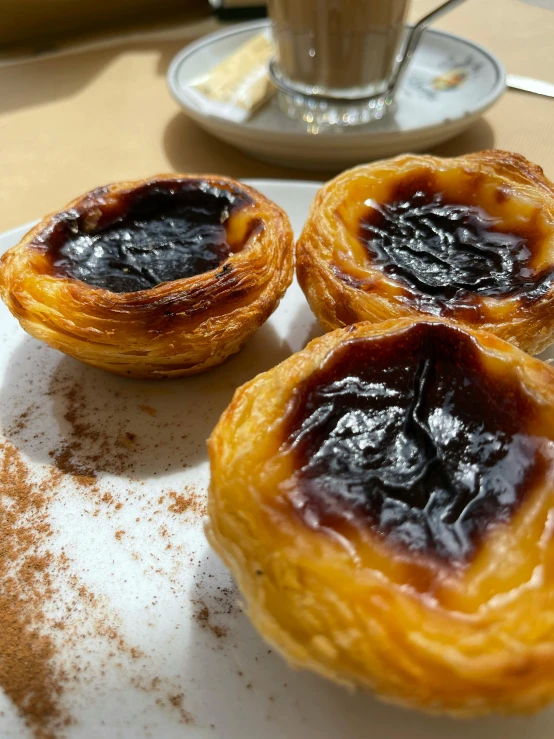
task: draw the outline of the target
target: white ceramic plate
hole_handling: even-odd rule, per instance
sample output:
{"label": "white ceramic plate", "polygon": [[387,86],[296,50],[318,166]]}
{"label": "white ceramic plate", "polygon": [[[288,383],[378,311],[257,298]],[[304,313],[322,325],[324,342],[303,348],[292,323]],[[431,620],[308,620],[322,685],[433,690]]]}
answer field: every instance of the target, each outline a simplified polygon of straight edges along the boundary
{"label": "white ceramic plate", "polygon": [[[171,92],[190,117],[210,133],[259,158],[278,163],[317,169],[350,166],[362,162],[403,152],[424,150],[460,133],[492,105],[505,89],[505,71],[500,61],[485,49],[469,41],[448,33],[432,30],[426,32],[416,53],[398,97],[396,113],[366,125],[342,129],[335,128],[316,134],[308,134],[299,122],[288,118],[280,111],[274,98],[247,122],[237,123],[220,116],[210,115],[199,93],[190,86],[228,56],[252,36],[261,32],[269,33],[268,21],[255,21],[211,34],[184,48],[174,59],[168,71],[168,83]],[[436,80],[455,70],[460,72],[459,82],[449,89],[436,90]]]}
{"label": "white ceramic plate", "polygon": [[[205,440],[236,387],[304,346],[319,330],[298,286],[293,284],[276,313],[239,354],[214,371],[189,379],[150,383],[127,380],[90,368],[49,348],[25,334],[4,306],[0,306],[0,427],[4,438],[18,448],[39,481],[49,478],[53,453],[83,443],[69,453],[73,464],[90,467],[89,458],[105,440],[97,463],[98,488],[81,484],[68,474],[55,484],[52,501],[43,514],[54,530],[46,545],[56,559],[63,548],[68,561],[64,569],[50,568],[57,593],[48,607],[46,630],[58,646],[52,663],[66,669],[68,680],[61,701],[75,721],[57,735],[73,739],[336,739],[491,739],[552,739],[554,709],[533,717],[459,722],[428,717],[385,705],[366,694],[351,694],[311,674],[293,671],[265,645],[236,605],[237,594],[226,571],[204,539],[201,516],[181,512],[170,492],[204,499],[208,478]],[[298,234],[318,185],[311,183],[255,180],[251,183],[286,209]],[[31,737],[9,699],[0,690],[0,736],[6,739]],[[27,226],[0,236],[0,253],[18,241]],[[82,596],[83,586],[95,597]]]}

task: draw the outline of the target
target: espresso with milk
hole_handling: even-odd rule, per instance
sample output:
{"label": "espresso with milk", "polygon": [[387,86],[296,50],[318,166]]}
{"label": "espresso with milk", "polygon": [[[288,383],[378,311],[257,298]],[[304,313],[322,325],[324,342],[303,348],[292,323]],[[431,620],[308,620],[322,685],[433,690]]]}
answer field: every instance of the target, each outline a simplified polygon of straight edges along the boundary
{"label": "espresso with milk", "polygon": [[281,71],[292,85],[299,89],[317,87],[321,92],[353,98],[383,92],[394,66],[410,0],[268,0],[268,10],[273,23],[273,32],[277,48],[277,58]]}

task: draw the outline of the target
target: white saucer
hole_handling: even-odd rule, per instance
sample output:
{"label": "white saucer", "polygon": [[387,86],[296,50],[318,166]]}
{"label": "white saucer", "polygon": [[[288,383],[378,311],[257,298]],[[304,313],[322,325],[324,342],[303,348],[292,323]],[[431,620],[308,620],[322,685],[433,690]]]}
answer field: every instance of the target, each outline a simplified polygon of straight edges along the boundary
{"label": "white saucer", "polygon": [[[351,166],[358,163],[403,152],[424,150],[460,133],[493,104],[505,89],[505,69],[498,59],[480,46],[454,35],[434,30],[427,30],[415,55],[398,98],[396,113],[365,125],[344,129],[333,128],[312,135],[303,130],[301,122],[290,119],[280,111],[274,98],[248,121],[240,123],[207,113],[201,96],[189,86],[254,35],[264,31],[269,33],[269,21],[263,20],[238,25],[209,35],[186,47],[173,59],[168,72],[168,85],[174,97],[200,126],[219,138],[261,159],[290,166],[320,169]],[[436,89],[434,83],[452,70],[461,70],[463,80],[449,89]]]}

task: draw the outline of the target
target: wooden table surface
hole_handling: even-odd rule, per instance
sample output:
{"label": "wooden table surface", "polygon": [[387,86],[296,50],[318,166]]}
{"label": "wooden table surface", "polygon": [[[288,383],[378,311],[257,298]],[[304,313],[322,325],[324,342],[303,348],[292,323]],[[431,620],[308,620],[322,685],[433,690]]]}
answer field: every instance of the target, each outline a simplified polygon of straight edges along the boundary
{"label": "wooden table surface", "polygon": [[[58,208],[87,189],[113,181],[137,178],[164,171],[215,172],[237,177],[312,178],[312,173],[260,163],[203,132],[183,114],[166,89],[165,74],[172,56],[194,36],[213,29],[214,23],[208,20],[190,29],[110,41],[108,46],[77,50],[0,65],[0,230],[9,229]],[[486,46],[503,60],[508,72],[554,81],[554,11],[517,0],[469,0],[436,25]],[[496,147],[520,152],[543,167],[547,175],[554,179],[554,100],[508,90],[498,103],[466,132],[432,151],[442,155],[455,155],[485,148]],[[438,4],[436,0],[413,0],[412,20]]]}

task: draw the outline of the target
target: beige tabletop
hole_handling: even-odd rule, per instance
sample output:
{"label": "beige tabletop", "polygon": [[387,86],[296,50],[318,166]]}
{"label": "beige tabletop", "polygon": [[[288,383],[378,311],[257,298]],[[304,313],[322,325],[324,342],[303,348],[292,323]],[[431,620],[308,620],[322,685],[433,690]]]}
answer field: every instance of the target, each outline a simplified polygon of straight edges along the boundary
{"label": "beige tabletop", "polygon": [[[203,21],[188,29],[175,28],[148,36],[123,38],[78,51],[0,64],[0,231],[14,227],[58,208],[77,195],[97,185],[169,171],[194,172],[215,172],[237,177],[314,178],[312,173],[263,164],[204,133],[182,113],[166,90],[165,73],[172,56],[193,37],[213,29],[214,21]],[[502,59],[508,71],[554,82],[554,11],[517,0],[470,0],[436,25],[483,44]],[[495,147],[519,152],[543,167],[547,175],[554,179],[554,100],[509,90],[482,119],[458,137],[433,149],[437,154],[454,155],[484,148]],[[414,0],[412,10],[413,20],[437,4],[437,0]]]}

